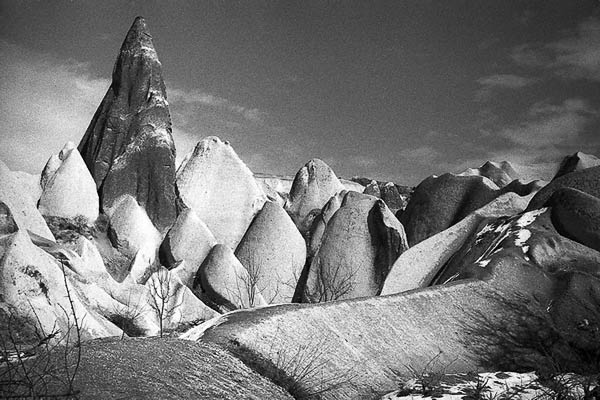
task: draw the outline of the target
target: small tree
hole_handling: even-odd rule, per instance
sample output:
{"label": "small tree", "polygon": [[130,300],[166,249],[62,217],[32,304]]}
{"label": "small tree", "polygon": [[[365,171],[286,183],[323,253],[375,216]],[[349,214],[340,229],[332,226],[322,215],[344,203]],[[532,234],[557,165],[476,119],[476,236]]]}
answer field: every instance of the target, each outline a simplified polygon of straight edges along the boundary
{"label": "small tree", "polygon": [[149,286],[151,298],[150,301],[150,306],[157,317],[159,324],[159,335],[163,338],[165,323],[174,315],[176,310],[183,302],[184,292],[179,300],[179,291],[168,270],[161,268],[151,276]]}

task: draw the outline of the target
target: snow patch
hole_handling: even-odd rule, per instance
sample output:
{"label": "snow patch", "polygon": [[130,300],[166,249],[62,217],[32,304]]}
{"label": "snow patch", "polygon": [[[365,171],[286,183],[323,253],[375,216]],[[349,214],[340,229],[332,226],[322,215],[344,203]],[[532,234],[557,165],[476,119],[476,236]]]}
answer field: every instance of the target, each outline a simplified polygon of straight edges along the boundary
{"label": "snow patch", "polygon": [[524,227],[529,225],[534,222],[537,218],[539,216],[545,212],[548,208],[540,208],[542,209],[535,210],[522,214],[517,220],[515,224],[520,227]]}
{"label": "snow patch", "polygon": [[515,240],[514,242],[515,246],[522,247],[524,246],[528,239],[530,239],[531,235],[531,231],[530,231],[526,229],[522,229],[515,232]]}

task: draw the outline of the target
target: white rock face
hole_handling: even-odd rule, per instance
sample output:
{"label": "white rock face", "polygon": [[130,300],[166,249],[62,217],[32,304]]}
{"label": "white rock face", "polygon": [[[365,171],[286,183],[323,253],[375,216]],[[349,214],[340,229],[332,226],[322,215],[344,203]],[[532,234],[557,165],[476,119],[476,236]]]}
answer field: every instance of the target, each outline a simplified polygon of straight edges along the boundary
{"label": "white rock face", "polygon": [[90,173],[74,143],[68,142],[58,155],[53,155],[48,161],[41,177],[42,192],[38,207],[42,215],[72,218],[82,214],[90,223],[97,219],[99,212],[99,201],[95,183]]}
{"label": "white rock face", "polygon": [[287,303],[291,302],[306,259],[306,245],[302,236],[291,219],[281,206],[272,202],[266,202],[263,208],[256,217],[251,224],[235,252],[236,256],[249,273],[257,278],[258,289],[265,300],[270,303]]}
{"label": "white rock face", "polygon": [[237,246],[256,213],[261,209],[266,200],[266,196],[255,180],[252,173],[227,142],[222,142],[218,137],[208,137],[197,144],[193,152],[186,156],[177,173],[177,186],[182,200],[186,206],[194,210],[198,217],[204,221],[219,243],[223,243],[233,249]]}
{"label": "white rock face", "polygon": [[[72,281],[72,273],[66,266],[67,283],[65,284],[62,268],[54,258],[33,244],[25,232],[20,231],[0,239],[0,293],[2,293],[3,307],[7,307],[19,316],[36,321],[45,334],[49,334],[57,329],[60,331],[59,336],[64,335],[74,322],[71,312],[71,306],[68,300],[66,287],[69,287],[70,292],[76,317],[82,324],[82,338],[87,339],[117,335],[121,332],[113,325],[89,307],[84,298],[80,297]],[[68,310],[66,316],[64,310]]]}
{"label": "white rock face", "polygon": [[5,203],[7,207],[11,210],[14,220],[20,229],[24,231],[28,230],[47,239],[54,241],[54,237],[36,206],[34,199],[26,191],[27,187],[23,185],[15,178],[13,174],[4,163],[0,161],[0,201]]}
{"label": "white rock face", "polygon": [[34,202],[37,203],[40,198],[42,193],[41,182],[41,174],[30,174],[26,172],[22,171],[12,171],[13,178],[16,180],[26,193],[28,193]]}
{"label": "white rock face", "polygon": [[116,249],[132,259],[134,263],[132,271],[135,275],[136,280],[140,278],[144,275],[144,271],[156,260],[159,247],[162,239],[160,234],[154,226],[143,208],[139,206],[135,199],[129,195],[124,195],[119,199],[114,207],[110,211],[109,219],[110,223],[108,234],[111,242]]}
{"label": "white rock face", "polygon": [[192,209],[185,209],[181,213],[165,238],[161,246],[161,259],[171,268],[178,262],[184,261],[186,263],[178,268],[178,274],[183,283],[187,286],[191,288],[197,271],[211,249],[217,242],[214,236],[205,224]]}

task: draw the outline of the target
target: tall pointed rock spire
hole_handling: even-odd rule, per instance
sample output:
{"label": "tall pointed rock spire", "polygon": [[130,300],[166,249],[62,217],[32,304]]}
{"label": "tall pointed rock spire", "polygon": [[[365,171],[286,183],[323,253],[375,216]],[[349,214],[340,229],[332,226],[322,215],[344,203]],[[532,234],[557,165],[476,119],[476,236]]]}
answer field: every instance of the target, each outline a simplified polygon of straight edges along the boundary
{"label": "tall pointed rock spire", "polygon": [[137,17],[126,36],[114,67],[111,85],[95,114],[78,148],[94,178],[99,192],[102,209],[107,213],[118,198],[125,194],[132,195],[145,210],[153,222],[161,232],[165,232],[176,218],[175,198],[175,150],[172,134],[171,122],[162,73],[162,68],[145,21],[142,17]]}

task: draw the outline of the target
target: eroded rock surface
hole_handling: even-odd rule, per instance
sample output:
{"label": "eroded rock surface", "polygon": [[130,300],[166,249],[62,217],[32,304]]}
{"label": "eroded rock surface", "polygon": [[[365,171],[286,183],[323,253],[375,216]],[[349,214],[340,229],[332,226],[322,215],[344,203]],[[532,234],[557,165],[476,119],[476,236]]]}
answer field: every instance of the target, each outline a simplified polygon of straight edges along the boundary
{"label": "eroded rock surface", "polygon": [[175,165],[175,149],[171,131],[171,123],[161,65],[144,19],[139,16],[134,22],[123,43],[113,71],[112,84],[95,114],[78,148],[94,179],[100,195],[103,210],[113,207],[116,200],[125,194],[131,195],[145,210],[159,231],[164,232],[170,227],[176,218]]}

